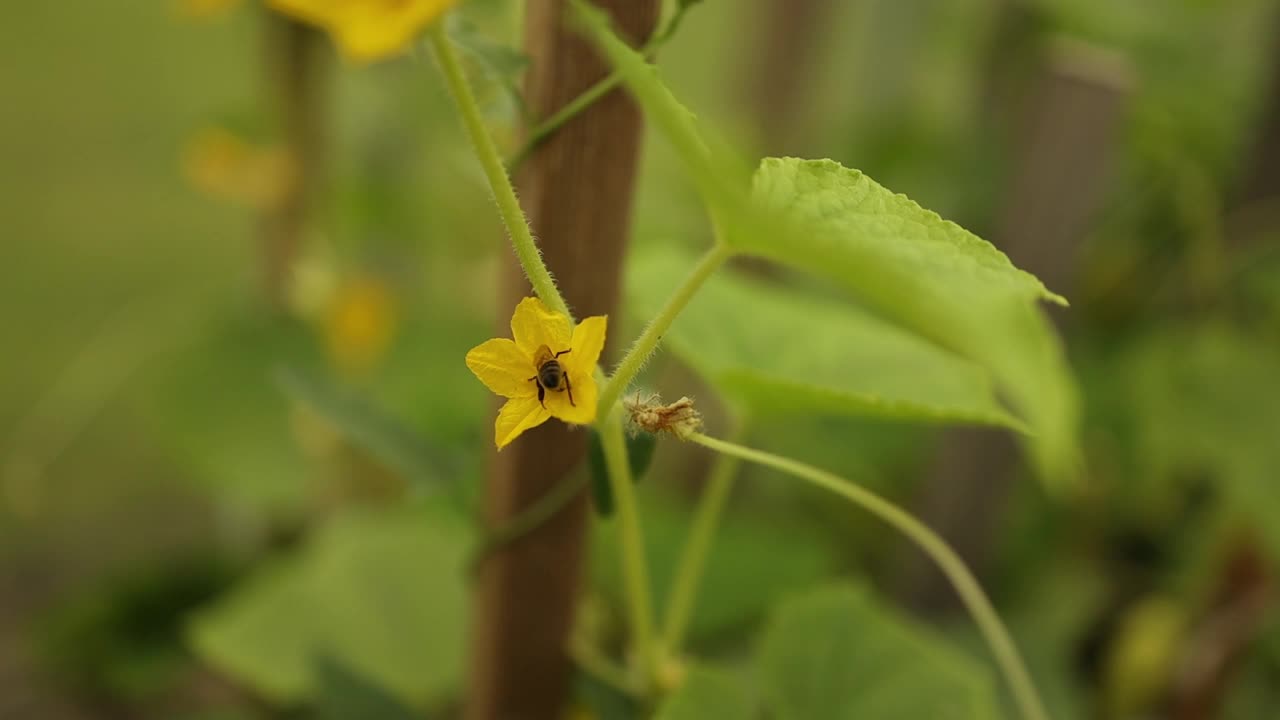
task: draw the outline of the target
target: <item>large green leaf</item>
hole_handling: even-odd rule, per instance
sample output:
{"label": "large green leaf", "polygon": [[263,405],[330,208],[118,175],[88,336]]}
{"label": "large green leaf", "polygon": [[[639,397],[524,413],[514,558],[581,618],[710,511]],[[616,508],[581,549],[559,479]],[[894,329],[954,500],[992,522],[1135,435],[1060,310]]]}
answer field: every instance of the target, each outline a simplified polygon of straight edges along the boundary
{"label": "large green leaf", "polygon": [[1034,277],[1015,269],[1004,255],[984,241],[900,195],[892,193],[859,172],[832,162],[789,159],[766,159],[756,173],[753,194],[757,209],[784,222],[769,232],[739,232],[729,238],[735,249],[788,264],[831,279],[884,317],[988,369],[1000,389],[1036,436],[1033,449],[1042,470],[1052,478],[1064,478],[1075,466],[1078,407],[1074,387],[1054,331],[1034,303],[1040,299],[1062,302],[1061,298],[1047,291]]}
{"label": "large green leaf", "polygon": [[713,137],[703,137],[693,116],[671,95],[652,66],[609,31],[605,17],[581,0],[574,1],[575,17],[594,43],[622,75],[627,86],[657,128],[669,139],[711,209],[723,237],[736,251],[773,259],[834,280],[852,295],[889,320],[983,367],[1035,435],[1031,448],[1041,473],[1051,480],[1067,480],[1076,468],[1078,408],[1073,383],[1055,334],[1034,302],[1039,298],[1061,301],[1028,275],[1017,271],[1001,253],[971,234],[887,190],[860,174],[830,161],[765,160],[750,188],[734,159]]}
{"label": "large green leaf", "polygon": [[782,604],[764,634],[758,657],[761,686],[766,706],[777,720],[805,720],[812,718],[859,720],[972,720],[998,717],[993,677],[981,664],[875,602],[866,590],[843,584],[817,590]]}
{"label": "large green leaf", "polygon": [[462,564],[470,544],[465,522],[446,511],[432,507],[360,512],[336,519],[313,538],[297,557],[261,572],[220,602],[198,613],[191,623],[190,636],[195,649],[212,664],[269,697],[286,703],[315,699],[320,691],[317,670],[327,658],[417,707],[439,700],[461,680],[466,603]]}
{"label": "large green leaf", "polygon": [[[753,197],[761,207],[802,223],[812,234],[790,238],[786,248],[777,247],[776,239],[750,234],[729,239],[743,250],[770,256],[810,269],[826,263],[842,266],[864,252],[890,262],[894,267],[919,279],[941,284],[984,287],[994,294],[1006,292],[1023,299],[1042,299],[1065,305],[1065,298],[1048,291],[1036,277],[1016,268],[1001,251],[958,225],[945,220],[901,194],[892,193],[861,172],[844,167],[832,160],[805,160],[793,158],[765,158],[754,177]],[[840,276],[861,274],[856,268],[841,268]]]}
{"label": "large green leaf", "polygon": [[743,683],[731,674],[718,670],[696,666],[689,671],[680,688],[665,699],[657,711],[656,720],[705,720],[713,718],[720,720],[747,720],[753,716],[753,708]]}
{"label": "large green leaf", "polygon": [[[668,347],[729,396],[758,412],[780,411],[864,415],[936,422],[956,421],[1021,426],[997,401],[989,376],[975,364],[877,318],[852,304],[723,272],[709,280],[664,336]],[[646,318],[656,313],[676,282],[694,261],[681,252],[662,250],[645,252],[631,263],[631,304]]]}

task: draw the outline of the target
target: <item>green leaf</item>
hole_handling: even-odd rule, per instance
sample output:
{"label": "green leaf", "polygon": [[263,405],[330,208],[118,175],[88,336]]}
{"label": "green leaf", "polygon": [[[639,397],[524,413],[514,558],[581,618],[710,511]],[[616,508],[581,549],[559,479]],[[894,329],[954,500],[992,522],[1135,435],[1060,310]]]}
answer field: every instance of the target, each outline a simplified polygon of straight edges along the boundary
{"label": "green leaf", "polygon": [[884,188],[856,170],[847,169],[834,162],[771,158],[764,160],[755,176],[753,196],[758,209],[785,223],[767,225],[768,232],[743,231],[728,238],[737,250],[791,265],[832,280],[883,317],[985,368],[1036,437],[1031,448],[1041,470],[1049,479],[1065,480],[1077,465],[1076,430],[1078,411],[1074,385],[1055,333],[1035,304],[1036,300],[1065,301],[1045,289],[1034,277],[1016,269],[1001,252],[972,234]]}
{"label": "green leaf", "polygon": [[[612,515],[614,508],[613,494],[606,467],[603,449],[598,432],[593,427],[589,433],[588,465],[591,478],[591,488],[594,507],[600,516],[607,517]],[[640,482],[651,463],[657,439],[654,435],[643,433],[626,437],[629,464],[633,482]]]}
{"label": "green leaf", "polygon": [[[1035,276],[1017,269],[1001,251],[963,228],[923,208],[904,195],[892,193],[861,172],[828,160],[807,160],[792,158],[765,158],[754,177],[753,197],[761,207],[796,222],[813,232],[794,245],[779,249],[776,239],[754,235],[730,238],[735,247],[810,269],[824,262],[842,265],[863,252],[890,261],[894,267],[917,278],[948,284],[964,284],[997,289],[1027,300],[1042,299],[1066,306],[1066,299],[1047,290]],[[853,275],[857,272],[847,268],[840,275]]]}
{"label": "green leaf", "polygon": [[[933,422],[969,422],[1022,427],[998,402],[990,379],[980,367],[838,299],[824,298],[793,288],[723,272],[709,279],[664,337],[667,346],[716,387],[758,414],[772,412],[845,414]],[[674,250],[647,251],[630,263],[631,304],[646,318],[656,313],[674,284],[695,260]]]}
{"label": "green leaf", "polygon": [[[706,638],[735,630],[759,618],[785,594],[806,587],[834,572],[836,561],[833,551],[811,527],[754,512],[738,512],[725,515],[712,545],[689,626],[691,636]],[[692,523],[692,509],[648,485],[641,487],[639,503],[647,553],[651,565],[654,597],[659,607],[668,598],[674,572]],[[593,538],[592,577],[602,595],[620,604],[623,600],[623,585],[617,555],[616,523],[599,523]]]}
{"label": "green leaf", "polygon": [[1037,298],[1062,301],[1028,275],[1015,270],[1004,256],[973,235],[877,185],[861,174],[830,161],[766,160],[756,174],[752,192],[730,153],[701,135],[696,122],[659,79],[656,69],[610,32],[606,18],[581,0],[574,0],[575,16],[587,35],[616,68],[650,120],[671,143],[711,209],[724,238],[735,250],[786,263],[831,279],[883,317],[983,367],[1035,436],[1030,449],[1042,475],[1060,484],[1075,474],[1078,463],[1077,438],[1078,409],[1074,385],[1054,331],[1034,303]]}
{"label": "green leaf", "polygon": [[712,718],[719,720],[746,720],[754,716],[753,708],[742,682],[727,672],[699,666],[690,669],[681,687],[664,700],[657,713],[656,720],[706,720]]}
{"label": "green leaf", "polygon": [[765,706],[777,720],[805,720],[813,718],[872,720],[974,720],[998,717],[993,679],[981,664],[875,602],[866,590],[846,584],[823,588],[789,600],[778,609],[763,636],[757,660]]}
{"label": "green leaf", "polygon": [[312,538],[297,557],[281,561],[250,578],[227,597],[199,612],[191,621],[188,634],[196,651],[214,666],[276,701],[291,702],[316,699],[322,688],[316,664],[327,657],[417,708],[440,700],[457,687],[462,675],[467,594],[461,571],[470,539],[463,519],[437,507],[374,511],[363,511],[335,519]]}
{"label": "green leaf", "polygon": [[453,478],[456,473],[442,461],[443,451],[433,451],[430,443],[413,428],[378,407],[370,400],[351,391],[321,380],[319,375],[308,374],[292,368],[285,368],[278,373],[279,384],[290,397],[308,407],[329,422],[350,441],[422,490],[436,489],[441,479]]}

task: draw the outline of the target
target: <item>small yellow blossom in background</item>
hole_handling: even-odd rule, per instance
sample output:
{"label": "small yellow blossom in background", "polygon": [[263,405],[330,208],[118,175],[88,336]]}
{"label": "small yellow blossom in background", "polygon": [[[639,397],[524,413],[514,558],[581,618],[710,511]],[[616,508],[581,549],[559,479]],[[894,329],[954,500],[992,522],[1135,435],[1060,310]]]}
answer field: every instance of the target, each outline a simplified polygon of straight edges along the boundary
{"label": "small yellow blossom in background", "polygon": [[182,16],[197,20],[210,20],[225,14],[235,7],[241,4],[241,0],[177,0],[178,11]]}
{"label": "small yellow blossom in background", "polygon": [[191,138],[185,149],[182,162],[184,173],[193,186],[213,197],[230,200],[257,209],[269,207],[278,202],[294,180],[293,165],[283,148],[252,145],[226,129],[213,127],[202,129]]}
{"label": "small yellow blossom in background", "polygon": [[[541,424],[553,416],[571,424],[589,424],[596,418],[598,393],[593,373],[605,341],[607,317],[601,316],[588,317],[571,330],[568,318],[547,308],[538,298],[529,297],[522,300],[515,309],[511,322],[512,339],[500,338],[488,340],[467,353],[466,362],[471,371],[493,392],[509,399],[500,411],[495,423],[495,443],[500,450],[525,431]],[[541,403],[538,396],[539,356],[544,349],[557,353],[568,350],[557,358],[572,388],[573,404],[565,390],[546,390]]]}
{"label": "small yellow blossom in background", "polygon": [[382,279],[372,275],[360,275],[347,280],[338,286],[322,318],[322,328],[329,357],[338,369],[349,374],[363,374],[373,369],[386,353],[394,336],[398,323],[398,307],[393,292]]}
{"label": "small yellow blossom in background", "polygon": [[454,5],[459,0],[267,0],[272,9],[306,23],[320,27],[330,33],[344,55],[353,61],[365,63],[381,60],[404,51],[426,27]]}

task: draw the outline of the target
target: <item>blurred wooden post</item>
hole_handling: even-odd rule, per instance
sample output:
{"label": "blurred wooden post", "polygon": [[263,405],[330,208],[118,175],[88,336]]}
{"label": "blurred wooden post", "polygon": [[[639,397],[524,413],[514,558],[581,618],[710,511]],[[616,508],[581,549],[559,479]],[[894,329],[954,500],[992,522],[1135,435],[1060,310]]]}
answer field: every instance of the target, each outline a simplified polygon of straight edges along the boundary
{"label": "blurred wooden post", "polygon": [[[1226,229],[1226,240],[1234,247],[1246,246],[1258,232],[1274,228],[1280,223],[1280,39],[1280,35],[1272,33],[1273,44],[1269,83],[1264,101],[1261,118],[1243,165],[1243,176],[1236,192],[1231,199]],[[1275,12],[1275,30],[1280,33],[1280,12]]]}
{"label": "blurred wooden post", "polygon": [[[565,650],[579,593],[588,507],[582,494],[549,521],[488,557],[480,569],[473,614],[470,683],[466,716],[472,720],[553,720],[562,716],[573,671]],[[623,90],[615,90],[561,128],[540,147],[523,166],[518,181],[522,202],[549,267],[576,316],[610,314],[609,347],[616,347],[621,268],[629,227],[642,124],[640,112]],[[546,117],[606,75],[609,69],[584,40],[565,24],[566,0],[530,0],[526,12],[525,50],[531,61],[524,93],[534,117]],[[587,433],[552,420],[521,437],[493,458],[486,487],[485,512],[489,526],[499,526],[554,487],[572,469],[584,461]],[[595,4],[612,15],[615,27],[637,47],[651,33],[658,16],[659,0],[595,0]],[[499,335],[505,336],[511,311],[532,290],[512,257],[505,268],[499,303]]]}
{"label": "blurred wooden post", "polygon": [[756,120],[764,153],[770,155],[804,155],[795,146],[800,129],[797,124],[806,119],[810,106],[805,100],[806,83],[811,79],[818,39],[825,28],[823,23],[835,8],[833,0],[764,0],[764,19],[758,41],[746,44],[745,49],[748,54],[744,60],[752,70],[745,74],[748,109]]}
{"label": "blurred wooden post", "polygon": [[325,38],[318,30],[269,10],[264,13],[267,28],[265,65],[267,69],[266,88],[275,113],[277,126],[288,160],[289,169],[282,192],[263,213],[260,223],[260,243],[262,283],[267,300],[279,309],[285,305],[292,266],[303,243],[308,210],[323,167],[324,131]]}
{"label": "blurred wooden post", "polygon": [[[1132,82],[1125,62],[1107,50],[1078,43],[1062,43],[1052,48],[1017,151],[1004,206],[994,237],[997,245],[1020,267],[1040,277],[1050,289],[1069,295],[1074,287],[1077,250],[1106,185],[1110,162]],[[960,428],[946,432],[924,480],[916,510],[925,522],[942,534],[980,577],[985,569],[994,532],[999,528],[1005,503],[1019,465],[1018,449],[1008,431],[985,428]],[[926,559],[911,550],[913,561],[906,563],[896,581],[900,597],[911,606],[924,611],[955,607],[955,597],[944,578]]]}

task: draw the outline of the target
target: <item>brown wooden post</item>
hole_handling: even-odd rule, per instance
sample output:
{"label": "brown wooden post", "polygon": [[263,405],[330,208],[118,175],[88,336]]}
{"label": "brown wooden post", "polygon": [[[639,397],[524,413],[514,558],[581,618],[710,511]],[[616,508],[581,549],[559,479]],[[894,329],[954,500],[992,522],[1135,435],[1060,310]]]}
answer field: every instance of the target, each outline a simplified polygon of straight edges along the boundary
{"label": "brown wooden post", "polygon": [[290,167],[282,191],[264,211],[260,223],[260,251],[262,258],[262,282],[267,299],[277,307],[284,307],[292,266],[303,243],[308,212],[323,167],[326,65],[324,36],[313,28],[274,12],[266,12],[266,89],[274,108],[279,132]]}
{"label": "brown wooden post", "polygon": [[[1273,227],[1280,221],[1280,39],[1280,35],[1272,33],[1273,44],[1269,83],[1267,87],[1259,125],[1244,161],[1241,181],[1230,203],[1232,210],[1229,214],[1226,231],[1227,240],[1234,246],[1246,245],[1258,231]],[[1276,12],[1274,24],[1276,32],[1280,32],[1280,12]]]}
{"label": "brown wooden post", "polygon": [[[1130,73],[1124,61],[1107,50],[1073,42],[1055,46],[1044,69],[1018,149],[1003,212],[994,235],[997,245],[1020,267],[1040,277],[1050,289],[1070,295],[1075,283],[1076,252],[1105,188],[1111,157],[1131,86]],[[971,567],[981,576],[1019,461],[1015,441],[1007,431],[984,428],[958,428],[945,433],[922,486],[916,509],[924,521],[942,534]],[[943,576],[924,558],[912,550],[913,561],[904,563],[896,581],[901,599],[921,611],[955,607],[956,599]]]}
{"label": "brown wooden post", "polygon": [[[472,720],[552,720],[560,717],[569,691],[572,668],[565,650],[580,588],[588,506],[582,494],[549,521],[488,557],[481,567],[475,596],[467,716]],[[576,317],[611,315],[606,355],[617,343],[620,273],[629,227],[642,124],[640,111],[622,90],[616,90],[567,123],[527,160],[518,179],[522,202],[549,267]],[[609,69],[585,41],[564,23],[568,5],[564,0],[531,0],[527,5],[525,43],[531,63],[525,83],[526,98],[534,117],[547,117],[607,74]],[[485,512],[489,526],[499,526],[547,492],[585,458],[587,433],[552,420],[521,437],[493,458],[486,487]],[[659,12],[659,0],[596,0],[595,4],[610,14],[619,32],[637,47],[652,31]],[[500,335],[506,335],[511,309],[532,291],[513,257],[505,267],[499,305]]]}

